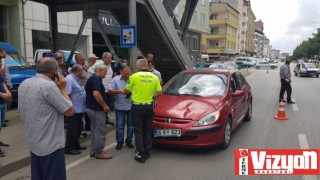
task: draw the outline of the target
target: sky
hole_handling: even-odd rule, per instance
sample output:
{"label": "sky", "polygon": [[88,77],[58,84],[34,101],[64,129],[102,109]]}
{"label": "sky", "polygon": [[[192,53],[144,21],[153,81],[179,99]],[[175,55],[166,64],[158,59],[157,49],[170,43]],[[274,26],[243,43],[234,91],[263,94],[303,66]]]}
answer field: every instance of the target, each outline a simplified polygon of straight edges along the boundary
{"label": "sky", "polygon": [[251,6],[257,20],[261,19],[264,24],[264,32],[266,36],[270,39],[270,43],[273,49],[277,49],[281,51],[281,53],[288,53],[291,55],[296,47],[304,40],[313,37],[312,33],[316,33],[316,29],[320,27],[320,0],[251,0]]}

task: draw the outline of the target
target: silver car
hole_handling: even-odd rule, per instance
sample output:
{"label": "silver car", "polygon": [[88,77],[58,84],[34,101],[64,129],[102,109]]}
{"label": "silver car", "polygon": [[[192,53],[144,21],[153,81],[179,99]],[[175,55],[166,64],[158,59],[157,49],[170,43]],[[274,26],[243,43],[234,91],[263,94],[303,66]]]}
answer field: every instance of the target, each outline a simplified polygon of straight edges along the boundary
{"label": "silver car", "polygon": [[256,69],[273,69],[277,68],[277,64],[270,64],[269,62],[265,61],[258,61],[256,65],[255,66]]}

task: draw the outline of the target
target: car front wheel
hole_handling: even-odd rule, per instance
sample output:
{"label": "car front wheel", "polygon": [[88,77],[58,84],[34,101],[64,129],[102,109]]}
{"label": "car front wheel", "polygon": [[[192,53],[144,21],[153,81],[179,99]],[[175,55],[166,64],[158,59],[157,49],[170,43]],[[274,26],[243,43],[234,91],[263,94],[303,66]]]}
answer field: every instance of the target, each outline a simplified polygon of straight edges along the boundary
{"label": "car front wheel", "polygon": [[232,130],[231,123],[232,121],[230,117],[228,117],[227,120],[226,125],[224,131],[224,136],[223,140],[221,144],[221,148],[224,149],[226,149],[230,144],[231,138],[231,134]]}
{"label": "car front wheel", "polygon": [[252,117],[252,102],[250,102],[248,106],[248,109],[246,115],[244,119],[244,121],[250,121]]}

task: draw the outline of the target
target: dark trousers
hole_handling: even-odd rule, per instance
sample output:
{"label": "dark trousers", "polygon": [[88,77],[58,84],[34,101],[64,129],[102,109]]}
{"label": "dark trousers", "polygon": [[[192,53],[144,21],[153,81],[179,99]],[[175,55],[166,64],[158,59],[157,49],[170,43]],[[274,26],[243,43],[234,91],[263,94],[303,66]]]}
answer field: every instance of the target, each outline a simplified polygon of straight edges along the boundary
{"label": "dark trousers", "polygon": [[132,118],[134,130],[135,142],[136,150],[138,151],[139,155],[144,155],[145,153],[149,153],[150,150],[152,146],[151,137],[151,127],[153,120],[154,115],[153,106],[151,105],[134,105],[133,103],[131,110],[132,114]]}
{"label": "dark trousers", "polygon": [[66,145],[66,151],[69,151],[74,150],[80,147],[79,139],[81,134],[81,130],[82,120],[84,114],[82,113],[75,113],[74,115],[69,117],[65,117],[67,122],[67,126]]}
{"label": "dark trousers", "polygon": [[281,79],[281,88],[279,97],[280,101],[282,99],[284,99],[284,94],[286,90],[287,93],[287,101],[291,101],[291,97],[292,89],[291,84],[284,79]]}
{"label": "dark trousers", "polygon": [[90,131],[91,130],[90,125],[91,127],[90,123],[91,125],[90,120],[90,119],[87,113],[84,114],[85,120],[85,126],[84,127],[85,131]]}
{"label": "dark trousers", "polygon": [[63,148],[58,150],[57,150],[50,154],[45,156],[38,156],[31,152],[31,176],[32,180],[65,180],[66,178],[66,174],[65,153],[65,149]]}

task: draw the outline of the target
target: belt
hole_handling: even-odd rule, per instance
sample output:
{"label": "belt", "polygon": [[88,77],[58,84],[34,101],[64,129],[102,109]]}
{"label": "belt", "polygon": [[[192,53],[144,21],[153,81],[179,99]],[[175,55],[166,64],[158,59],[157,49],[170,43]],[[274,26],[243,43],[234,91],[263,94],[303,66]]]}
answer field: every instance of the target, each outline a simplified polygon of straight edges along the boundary
{"label": "belt", "polygon": [[139,103],[133,102],[134,105],[152,105],[151,101],[150,103]]}

